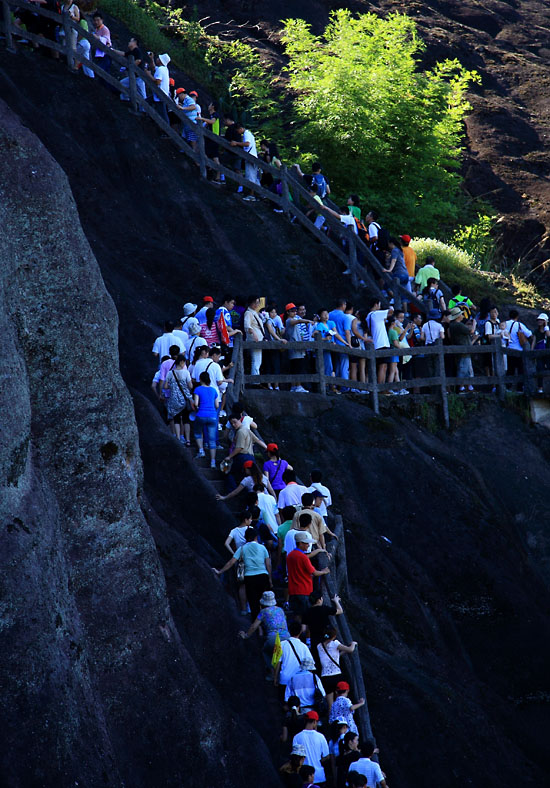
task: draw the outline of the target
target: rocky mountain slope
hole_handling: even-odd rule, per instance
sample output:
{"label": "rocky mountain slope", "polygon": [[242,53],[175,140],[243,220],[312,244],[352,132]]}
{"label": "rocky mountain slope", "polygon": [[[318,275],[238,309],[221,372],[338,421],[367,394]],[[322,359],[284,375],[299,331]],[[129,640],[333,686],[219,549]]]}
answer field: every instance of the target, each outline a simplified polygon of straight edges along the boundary
{"label": "rocky mountain slope", "polygon": [[[261,773],[263,786],[277,785],[271,762],[278,757],[278,722],[253,644],[237,643],[238,615],[208,568],[224,561],[222,544],[231,522],[195,471],[189,455],[169,437],[149,396],[152,342],[166,316],[177,317],[183,303],[206,292],[257,291],[279,299],[304,298],[313,309],[346,290],[337,265],[301,232],[261,205],[247,205],[198,181],[194,168],[179,158],[146,119],[135,119],[99,86],[69,75],[52,61],[21,52],[15,59],[0,49],[0,94],[28,131],[2,106],[1,185],[8,198],[1,201],[4,352],[16,374],[3,389],[10,421],[3,433],[2,461],[6,469],[4,579],[2,670],[3,769],[9,785],[203,785],[246,786]],[[454,434],[434,435],[409,418],[373,418],[365,404],[340,402],[328,412],[307,416],[282,403],[270,409],[250,399],[265,434],[279,440],[304,476],[313,463],[330,470],[330,483],[346,519],[351,595],[346,601],[361,646],[373,723],[390,781],[411,788],[427,784],[541,785],[549,770],[544,733],[549,693],[546,667],[550,649],[546,507],[550,460],[544,435],[525,426],[518,414],[487,406],[472,414]],[[120,367],[132,397],[137,427],[118,369],[115,314],[93,256],[118,314]]]}

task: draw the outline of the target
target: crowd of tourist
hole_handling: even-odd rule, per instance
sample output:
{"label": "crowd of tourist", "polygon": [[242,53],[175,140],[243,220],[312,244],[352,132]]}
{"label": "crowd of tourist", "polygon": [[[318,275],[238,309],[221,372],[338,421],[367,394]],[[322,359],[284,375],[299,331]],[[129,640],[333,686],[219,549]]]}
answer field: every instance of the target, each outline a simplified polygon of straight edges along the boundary
{"label": "crowd of tourist", "polygon": [[354,714],[365,702],[364,698],[352,699],[343,656],[356,650],[356,642],[344,643],[339,640],[335,623],[343,611],[339,596],[331,598],[320,580],[330,573],[327,548],[327,539],[337,539],[327,522],[332,504],[331,490],[324,484],[321,470],[311,469],[307,486],[299,483],[294,469],[275,443],[264,444],[256,435],[254,419],[237,403],[228,420],[227,436],[231,461],[229,493],[217,497],[224,501],[236,496],[244,507],[224,544],[231,557],[222,567],[213,569],[218,577],[232,572],[242,615],[250,618],[248,628],[238,631],[237,637],[247,640],[260,638],[266,679],[275,685],[284,715],[281,745],[286,756],[280,770],[283,784],[291,788],[306,786],[385,786],[385,777],[373,755],[378,752],[370,740],[361,741]]}
{"label": "crowd of tourist", "polygon": [[[473,392],[474,364],[472,358],[477,346],[503,346],[519,351],[550,348],[550,332],[548,314],[540,313],[533,331],[521,321],[517,310],[511,309],[506,320],[500,317],[498,308],[484,298],[478,308],[456,285],[447,305],[438,284],[433,259],[414,274],[416,282],[432,305],[424,316],[411,305],[409,312],[391,306],[383,309],[378,297],[371,298],[366,309],[358,309],[347,299],[338,299],[331,309],[322,307],[309,317],[307,304],[288,302],[282,310],[254,294],[245,299],[227,294],[215,303],[212,296],[205,296],[201,306],[190,302],[184,305],[182,318],[175,323],[167,322],[153,349],[159,368],[152,385],[156,394],[166,405],[168,418],[176,436],[190,446],[191,419],[197,436],[201,426],[210,428],[210,436],[203,446],[197,437],[200,457],[207,447],[215,464],[214,435],[225,412],[225,394],[234,363],[231,359],[235,335],[241,335],[243,340],[262,344],[247,351],[251,376],[273,375],[273,383],[252,377],[250,385],[276,391],[286,386],[293,393],[306,394],[315,387],[317,356],[316,349],[308,350],[307,344],[319,339],[323,345],[322,358],[323,370],[331,393],[367,394],[370,377],[366,356],[347,355],[346,348],[364,350],[370,347],[388,352],[376,356],[376,379],[387,396],[429,391],[429,386],[417,387],[416,382],[439,375],[438,355],[425,353],[397,354],[396,350],[439,345],[472,347],[472,354],[445,355],[445,376],[462,378],[462,383],[455,388],[460,393]],[[516,387],[521,390],[523,379],[522,355],[503,355],[504,369],[509,376],[517,376]],[[494,353],[478,356],[475,371],[483,376],[496,375]],[[538,372],[550,369],[549,358],[538,358],[536,364]],[[290,374],[291,383],[279,384],[275,378]],[[214,400],[205,387],[207,376],[216,395]],[[538,379],[538,391],[543,392],[544,378]],[[304,343],[298,347],[287,343]]]}

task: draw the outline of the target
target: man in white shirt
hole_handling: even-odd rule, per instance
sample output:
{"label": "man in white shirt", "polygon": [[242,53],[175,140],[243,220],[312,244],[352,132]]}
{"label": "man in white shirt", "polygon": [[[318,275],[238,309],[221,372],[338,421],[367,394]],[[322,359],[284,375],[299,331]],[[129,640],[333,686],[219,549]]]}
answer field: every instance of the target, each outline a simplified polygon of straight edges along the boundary
{"label": "man in white shirt", "polygon": [[[254,136],[250,130],[246,129],[242,123],[235,123],[236,131],[242,135],[242,141],[234,140],[230,143],[232,147],[241,147],[245,152],[257,159],[257,151],[256,142]],[[258,167],[249,161],[245,161],[245,175],[246,179],[256,184],[260,183],[258,172]],[[243,198],[246,201],[256,201],[253,190],[249,190],[249,194]]]}
{"label": "man in white shirt", "polygon": [[173,329],[172,333],[180,339],[183,344],[183,348],[182,352],[184,352],[186,343],[189,339],[189,333],[183,329],[183,317],[176,325],[177,327]]}
{"label": "man in white shirt", "polygon": [[320,470],[312,470],[310,475],[311,485],[307,490],[315,495],[318,494],[323,498],[315,508],[315,510],[324,517],[326,517],[328,508],[332,505],[332,500],[329,488],[325,486],[321,483],[322,479],[322,474]]}
{"label": "man in white shirt", "polygon": [[373,742],[367,740],[361,744],[360,749],[362,756],[359,760],[351,764],[350,771],[355,771],[365,776],[367,780],[367,784],[368,788],[375,788],[379,785],[386,788],[386,783],[384,775],[378,763],[371,760],[371,756],[374,754],[375,748]]}
{"label": "man in white shirt", "polygon": [[288,468],[284,472],[282,477],[286,487],[279,493],[278,506],[280,512],[287,506],[301,506],[302,500],[302,494],[308,491],[306,487],[296,483],[296,473]]}
{"label": "man in white shirt", "polygon": [[[379,299],[373,298],[370,303],[369,313],[366,319],[367,330],[373,341],[375,349],[384,348],[389,348],[390,344],[386,328],[385,322],[389,314],[393,313],[393,306],[386,310],[381,309],[381,303]],[[377,379],[378,383],[384,383],[386,379],[387,367],[387,357],[377,357]],[[391,392],[383,392],[388,394]]]}
{"label": "man in white shirt", "polygon": [[[170,85],[169,84],[169,74],[168,65],[170,61],[170,56],[166,53],[158,56],[156,60],[156,68],[152,78],[157,87],[167,96],[169,96]],[[153,94],[154,103],[154,107],[165,122],[169,125],[169,121],[166,104],[156,94]]]}
{"label": "man in white shirt", "polygon": [[279,685],[285,687],[290,679],[300,668],[300,663],[307,659],[313,659],[310,651],[306,644],[299,639],[303,627],[299,621],[292,621],[288,627],[290,638],[281,642],[282,657],[275,668],[274,675],[274,682],[275,686]]}
{"label": "man in white shirt", "polygon": [[[250,296],[248,300],[248,306],[244,316],[244,327],[246,340],[253,341],[262,341],[266,338],[262,320],[258,313],[260,308],[260,298],[257,296]],[[251,375],[259,375],[262,361],[262,350],[250,350],[251,358]]]}
{"label": "man in white shirt", "polygon": [[[522,352],[524,348],[520,340],[524,338],[528,339],[532,336],[532,332],[519,320],[519,312],[515,309],[511,309],[509,315],[509,319],[506,323],[506,329],[510,337],[508,347]],[[508,358],[508,374],[515,375],[523,375],[523,359],[518,356],[509,355]],[[518,336],[519,332],[523,332],[523,336]],[[524,346],[529,347],[529,342]]]}
{"label": "man in white shirt", "polygon": [[324,735],[317,731],[317,727],[319,716],[316,711],[310,711],[305,714],[305,726],[304,730],[294,736],[292,744],[305,746],[306,752],[306,764],[315,767],[314,781],[316,785],[323,786],[326,782],[326,776],[323,763],[329,761],[330,755],[327,741]]}
{"label": "man in white shirt", "polygon": [[181,352],[185,352],[185,343],[173,333],[174,324],[170,321],[166,321],[164,327],[164,333],[155,340],[152,350],[155,359],[159,364],[163,356],[170,356],[170,347],[173,345],[179,345]]}

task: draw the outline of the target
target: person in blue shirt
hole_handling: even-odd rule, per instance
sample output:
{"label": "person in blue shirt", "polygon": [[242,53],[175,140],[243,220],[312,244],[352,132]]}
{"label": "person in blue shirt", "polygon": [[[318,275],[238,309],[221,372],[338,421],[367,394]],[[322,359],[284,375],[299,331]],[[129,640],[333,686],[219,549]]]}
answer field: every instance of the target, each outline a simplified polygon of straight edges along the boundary
{"label": "person in blue shirt", "polygon": [[194,422],[194,436],[198,446],[199,450],[197,454],[197,458],[204,457],[205,453],[203,447],[203,428],[206,427],[211,461],[211,468],[216,468],[217,423],[217,413],[220,401],[218,391],[211,385],[210,374],[205,370],[200,376],[199,380],[200,384],[194,391],[194,401],[197,411]]}
{"label": "person in blue shirt", "polygon": [[[336,330],[341,339],[335,339],[335,344],[351,346],[351,340],[350,321],[346,313],[347,300],[339,298],[336,308],[331,311],[328,318],[335,323]],[[335,371],[336,377],[349,379],[349,356],[343,353],[338,353]]]}
{"label": "person in blue shirt", "polygon": [[[313,338],[316,340],[319,339],[328,343],[333,343],[336,341],[343,345],[350,345],[341,335],[337,330],[335,321],[330,319],[328,310],[325,308],[319,309],[319,319],[314,328]],[[323,352],[324,364],[324,371],[326,376],[334,376],[331,352],[328,350]]]}

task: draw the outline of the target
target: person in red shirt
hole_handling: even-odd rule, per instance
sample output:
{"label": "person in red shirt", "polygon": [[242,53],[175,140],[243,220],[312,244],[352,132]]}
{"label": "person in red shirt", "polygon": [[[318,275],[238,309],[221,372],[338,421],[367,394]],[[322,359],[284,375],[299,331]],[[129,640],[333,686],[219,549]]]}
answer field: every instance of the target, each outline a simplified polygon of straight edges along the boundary
{"label": "person in red shirt", "polygon": [[309,606],[309,596],[313,590],[313,577],[325,575],[330,573],[329,567],[318,571],[312,564],[306,552],[311,537],[308,532],[304,532],[295,534],[296,549],[291,551],[287,556],[288,588],[290,608],[298,615],[303,615]]}

